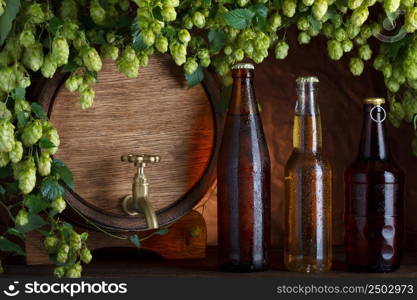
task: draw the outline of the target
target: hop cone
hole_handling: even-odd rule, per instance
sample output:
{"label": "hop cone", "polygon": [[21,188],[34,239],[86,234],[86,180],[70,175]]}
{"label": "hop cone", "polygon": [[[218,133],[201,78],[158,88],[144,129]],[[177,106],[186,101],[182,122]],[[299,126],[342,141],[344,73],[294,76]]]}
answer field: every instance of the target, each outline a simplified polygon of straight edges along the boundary
{"label": "hop cone", "polygon": [[0,152],[10,152],[13,148],[15,143],[14,132],[14,127],[12,123],[7,120],[3,119],[4,120],[0,120]]}
{"label": "hop cone", "polygon": [[39,120],[35,120],[26,124],[23,130],[22,136],[21,136],[23,144],[28,147],[29,146],[31,146],[37,142],[42,136],[42,122]]}

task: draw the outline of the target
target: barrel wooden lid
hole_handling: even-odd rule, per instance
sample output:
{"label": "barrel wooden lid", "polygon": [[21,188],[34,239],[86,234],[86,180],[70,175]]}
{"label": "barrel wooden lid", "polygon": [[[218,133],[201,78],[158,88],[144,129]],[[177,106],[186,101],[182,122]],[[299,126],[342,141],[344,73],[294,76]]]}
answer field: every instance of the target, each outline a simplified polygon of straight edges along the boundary
{"label": "barrel wooden lid", "polygon": [[[109,227],[122,230],[147,229],[143,216],[127,216],[122,209],[121,202],[125,196],[131,194],[133,176],[136,171],[133,165],[121,161],[120,156],[124,154],[144,154],[159,155],[161,159],[160,163],[147,166],[145,172],[150,184],[150,199],[157,213],[161,225],[172,221],[192,208],[210,187],[209,183],[214,179],[213,162],[216,145],[216,119],[211,100],[202,85],[190,89],[186,85],[182,70],[174,65],[167,57],[151,57],[147,67],[141,68],[137,79],[130,79],[118,72],[114,62],[106,61],[95,85],[96,96],[94,106],[84,111],[80,108],[77,95],[66,90],[63,86],[58,88],[52,100],[44,102],[48,109],[51,120],[57,128],[61,138],[61,146],[55,157],[64,161],[74,174],[75,191],[70,194],[68,199],[69,203],[91,220]],[[181,211],[175,211],[174,207],[183,201],[188,201]]]}

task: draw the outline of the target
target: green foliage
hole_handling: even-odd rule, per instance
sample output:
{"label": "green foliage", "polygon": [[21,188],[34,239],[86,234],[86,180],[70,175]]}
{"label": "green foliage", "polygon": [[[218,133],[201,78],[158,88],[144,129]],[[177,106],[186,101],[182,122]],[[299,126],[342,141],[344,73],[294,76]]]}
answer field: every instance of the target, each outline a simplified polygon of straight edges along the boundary
{"label": "green foliage", "polygon": [[67,168],[63,162],[57,159],[54,159],[52,163],[52,167],[51,174],[53,177],[58,178],[68,187],[72,189],[74,189],[73,178],[71,171]]}
{"label": "green foliage", "polygon": [[254,15],[255,17],[255,12],[251,10],[247,9],[235,9],[224,13],[222,17],[223,17],[224,22],[231,27],[235,28],[236,29],[244,29],[248,27],[252,22]]}
{"label": "green foliage", "polygon": [[169,229],[165,227],[166,228],[163,228],[159,230],[156,232],[155,233],[155,234],[160,235],[164,235],[168,234],[169,230]]}
{"label": "green foliage", "polygon": [[129,238],[130,242],[134,245],[139,249],[140,249],[141,245],[139,237],[135,234],[133,236],[132,234]]}
{"label": "green foliage", "polygon": [[5,0],[5,7],[6,7],[4,11],[0,16],[0,46],[3,45],[3,44],[7,37],[12,27],[13,22],[20,9],[20,0]]}
{"label": "green foliage", "polygon": [[189,74],[185,74],[185,77],[187,81],[189,87],[192,87],[198,84],[203,81],[204,77],[203,69],[200,67],[198,67],[193,73]]}
{"label": "green foliage", "polygon": [[210,30],[208,33],[208,39],[212,47],[213,52],[216,53],[217,53],[224,47],[225,43],[225,34],[223,30],[218,30],[220,29],[216,30]]}
{"label": "green foliage", "polygon": [[24,255],[24,253],[21,247],[15,243],[14,243],[3,237],[0,237],[0,251],[10,252],[14,252],[18,254],[19,255]]}

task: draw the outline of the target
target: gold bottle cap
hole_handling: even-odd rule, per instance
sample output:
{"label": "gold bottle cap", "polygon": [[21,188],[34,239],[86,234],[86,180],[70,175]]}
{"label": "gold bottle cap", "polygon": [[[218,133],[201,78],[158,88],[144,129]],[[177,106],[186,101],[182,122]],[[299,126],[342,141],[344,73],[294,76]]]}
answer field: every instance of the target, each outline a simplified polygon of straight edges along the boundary
{"label": "gold bottle cap", "polygon": [[231,69],[233,70],[238,69],[252,69],[252,70],[254,69],[254,65],[250,63],[240,63],[233,65]]}
{"label": "gold bottle cap", "polygon": [[375,106],[379,106],[385,104],[385,102],[386,102],[384,98],[372,97],[373,98],[369,97],[371,98],[365,98],[364,100],[364,104],[371,104]]}
{"label": "gold bottle cap", "polygon": [[314,76],[304,76],[302,77],[298,77],[296,80],[297,84],[304,83],[318,83],[319,81],[318,77]]}

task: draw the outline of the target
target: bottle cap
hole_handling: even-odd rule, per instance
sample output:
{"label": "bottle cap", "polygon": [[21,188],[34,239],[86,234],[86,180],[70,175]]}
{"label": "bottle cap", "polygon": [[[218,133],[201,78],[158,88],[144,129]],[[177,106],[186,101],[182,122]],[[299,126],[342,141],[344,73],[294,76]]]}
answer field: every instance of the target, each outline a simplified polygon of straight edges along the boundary
{"label": "bottle cap", "polygon": [[364,100],[364,104],[371,104],[375,106],[379,106],[385,104],[385,102],[386,102],[384,98],[372,97],[374,98],[365,98]]}
{"label": "bottle cap", "polygon": [[231,69],[233,70],[240,69],[252,69],[252,70],[254,69],[254,65],[250,63],[240,63],[233,65]]}
{"label": "bottle cap", "polygon": [[298,77],[296,80],[297,84],[304,83],[318,83],[319,81],[318,77],[314,76],[304,76],[302,77]]}

